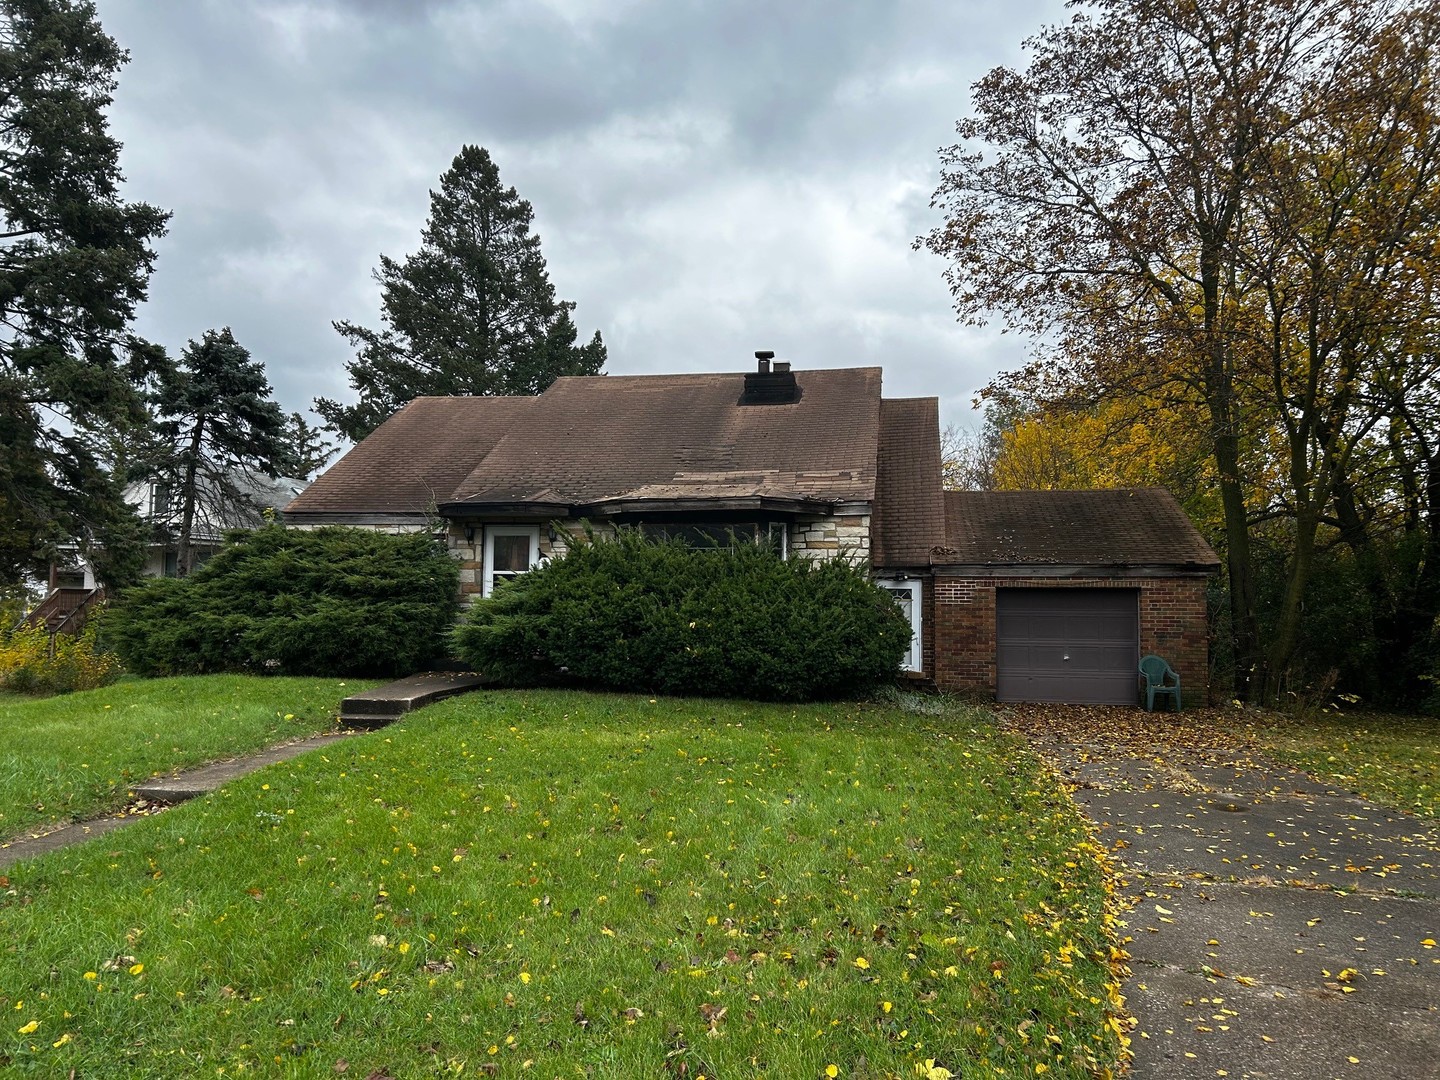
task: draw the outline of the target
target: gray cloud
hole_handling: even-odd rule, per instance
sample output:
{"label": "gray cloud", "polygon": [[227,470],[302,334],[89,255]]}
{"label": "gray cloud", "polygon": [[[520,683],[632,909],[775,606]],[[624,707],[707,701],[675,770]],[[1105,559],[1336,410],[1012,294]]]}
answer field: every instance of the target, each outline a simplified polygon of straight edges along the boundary
{"label": "gray cloud", "polygon": [[111,112],[130,195],[175,211],[139,329],[174,350],[211,327],[226,325],[266,364],[284,406],[303,410],[316,395],[346,398],[346,347],[329,323],[340,318],[378,325],[378,292],[370,276],[381,252],[398,258],[415,248],[428,208],[428,191],[465,141],[489,147],[505,180],[531,201],[558,293],[577,302],[581,333],[602,330],[615,373],[741,369],[755,348],[773,348],[799,366],[883,364],[890,395],[938,395],[946,418],[964,421],[974,389],[1023,356],[1016,341],[955,324],[937,259],[911,250],[911,240],[936,222],[927,202],[937,178],[936,148],[949,142],[972,83],[994,64],[1019,62],[1021,40],[1064,13],[1057,0],[957,4],[936,0],[868,0],[850,3],[671,0],[508,2],[188,2],[184,0],[100,0],[101,24],[132,54]]}

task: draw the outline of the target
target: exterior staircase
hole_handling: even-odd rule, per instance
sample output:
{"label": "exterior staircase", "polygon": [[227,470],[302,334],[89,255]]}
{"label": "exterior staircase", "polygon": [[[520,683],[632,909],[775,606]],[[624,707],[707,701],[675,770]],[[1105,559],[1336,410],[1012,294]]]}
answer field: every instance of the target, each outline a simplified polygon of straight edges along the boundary
{"label": "exterior staircase", "polygon": [[59,633],[77,635],[82,631],[90,612],[103,603],[105,596],[103,588],[81,588],[59,587],[52,590],[41,603],[24,616],[20,625],[29,627],[43,626],[52,638]]}

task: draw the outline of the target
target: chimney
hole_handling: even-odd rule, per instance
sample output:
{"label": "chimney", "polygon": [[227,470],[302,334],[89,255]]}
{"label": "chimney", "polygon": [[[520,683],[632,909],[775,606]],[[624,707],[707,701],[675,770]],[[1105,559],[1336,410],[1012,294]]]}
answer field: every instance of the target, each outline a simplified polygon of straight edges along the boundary
{"label": "chimney", "polygon": [[754,354],[758,362],[757,372],[745,374],[744,390],[738,402],[740,406],[791,404],[800,401],[801,392],[789,362],[775,362],[772,370],[773,351],[761,350]]}

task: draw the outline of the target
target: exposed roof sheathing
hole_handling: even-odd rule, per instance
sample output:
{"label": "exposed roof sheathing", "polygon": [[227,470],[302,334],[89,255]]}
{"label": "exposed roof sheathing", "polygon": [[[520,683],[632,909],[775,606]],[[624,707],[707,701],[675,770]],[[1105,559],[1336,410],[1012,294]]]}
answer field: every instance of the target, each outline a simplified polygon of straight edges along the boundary
{"label": "exposed roof sheathing", "polygon": [[948,551],[933,558],[936,565],[1074,565],[1097,566],[1132,565],[1178,566],[1209,570],[1218,566],[1218,558],[1167,490],[1158,488],[1106,490],[990,492],[946,492],[944,496]]}

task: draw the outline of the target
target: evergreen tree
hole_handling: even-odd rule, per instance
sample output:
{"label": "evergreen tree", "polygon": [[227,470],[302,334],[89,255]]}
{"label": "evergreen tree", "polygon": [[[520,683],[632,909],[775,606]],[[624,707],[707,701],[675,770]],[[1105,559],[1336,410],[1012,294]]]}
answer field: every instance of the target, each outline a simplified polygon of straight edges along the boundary
{"label": "evergreen tree", "polygon": [[157,478],[167,482],[179,520],[177,534],[177,572],[184,577],[192,567],[194,534],[199,523],[209,524],[209,531],[217,531],[248,514],[258,519],[260,509],[254,502],[259,477],[276,478],[293,470],[292,423],[270,396],[272,392],[262,365],[226,329],[206,332],[200,342],[190,341],[178,364],[162,372],[152,398],[157,415],[156,430],[165,451],[153,470]]}
{"label": "evergreen tree", "polygon": [[109,135],[104,113],[127,55],[100,29],[93,4],[79,0],[0,0],[0,269],[0,581],[14,583],[69,539],[107,553],[106,566],[134,568],[136,520],[91,436],[144,421],[137,386],[159,355],[128,331],[136,303],[144,299],[154,256],[149,244],[163,233],[168,214],[144,203],[127,203],[118,196],[120,143]]}
{"label": "evergreen tree", "polygon": [[358,352],[346,366],[360,401],[350,406],[318,398],[314,409],[339,433],[357,442],[412,398],[424,395],[519,395],[540,393],[558,376],[598,374],[607,356],[598,330],[586,345],[578,345],[572,302],[557,300],[540,248],[540,238],[530,232],[533,208],[511,188],[502,188],[497,167],[483,147],[464,146],[431,195],[431,209],[420,250],[400,264],[383,255],[375,278],[381,286],[384,329],[377,331],[340,320],[333,325]]}
{"label": "evergreen tree", "polygon": [[312,425],[298,412],[292,412],[287,419],[285,437],[290,460],[287,475],[303,480],[309,480],[326,466],[339,447],[336,442],[325,437],[325,428]]}

